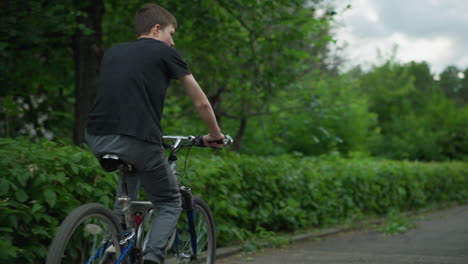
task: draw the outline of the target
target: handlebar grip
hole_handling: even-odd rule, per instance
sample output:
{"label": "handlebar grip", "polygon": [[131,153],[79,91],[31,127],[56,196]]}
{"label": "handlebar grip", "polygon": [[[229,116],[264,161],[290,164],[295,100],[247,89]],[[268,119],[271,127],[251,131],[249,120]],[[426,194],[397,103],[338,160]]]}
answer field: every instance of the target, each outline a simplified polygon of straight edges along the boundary
{"label": "handlebar grip", "polygon": [[224,139],[218,139],[220,140],[208,141],[209,143],[213,143],[224,144]]}
{"label": "handlebar grip", "polygon": [[[221,144],[225,146],[232,144],[233,140],[231,136],[227,135],[224,135],[226,136],[222,139],[212,141],[208,141],[208,143],[214,143]],[[194,138],[193,145],[200,147],[208,147],[204,144],[203,137],[205,135],[200,135]]]}
{"label": "handlebar grip", "polygon": [[207,141],[210,143],[216,143],[221,144],[225,146],[227,146],[231,144],[232,144],[233,140],[230,135],[224,135],[226,136],[222,139],[217,140],[213,141]]}

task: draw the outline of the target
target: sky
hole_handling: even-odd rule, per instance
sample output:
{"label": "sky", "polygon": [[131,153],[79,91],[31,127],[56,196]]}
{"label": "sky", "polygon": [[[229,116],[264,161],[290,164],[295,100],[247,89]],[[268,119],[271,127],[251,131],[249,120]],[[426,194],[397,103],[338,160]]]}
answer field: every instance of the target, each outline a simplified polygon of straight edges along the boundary
{"label": "sky", "polygon": [[[349,68],[357,64],[361,65],[363,69],[367,69],[373,65],[378,65],[392,57],[393,46],[397,45],[395,56],[396,61],[404,63],[411,61],[427,61],[431,67],[431,71],[435,74],[442,72],[448,65],[454,65],[463,70],[468,68],[468,0],[329,0],[338,10],[336,21],[335,37],[339,46],[345,45],[345,50],[338,52],[346,59],[345,68]],[[351,5],[351,9],[346,9],[346,5]],[[380,57],[377,55],[380,50]]]}

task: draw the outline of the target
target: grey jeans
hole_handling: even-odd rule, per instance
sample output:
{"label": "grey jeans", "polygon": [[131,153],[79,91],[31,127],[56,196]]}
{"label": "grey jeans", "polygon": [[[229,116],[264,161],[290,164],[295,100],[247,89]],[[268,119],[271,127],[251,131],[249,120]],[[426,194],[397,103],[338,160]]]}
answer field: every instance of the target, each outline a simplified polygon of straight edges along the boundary
{"label": "grey jeans", "polygon": [[[148,198],[156,208],[156,213],[152,222],[147,245],[143,254],[149,253],[149,257],[154,259],[158,262],[162,262],[166,254],[165,249],[170,236],[175,228],[176,223],[181,211],[181,200],[176,177],[173,174],[165,157],[164,150],[162,145],[144,141],[129,136],[119,135],[114,135],[98,136],[85,133],[85,139],[94,155],[99,158],[106,154],[115,154],[121,159],[134,165],[136,170],[127,174],[126,179],[128,193],[132,200],[136,200],[141,185],[146,193]],[[122,204],[116,199],[114,209],[114,213],[123,219]],[[117,198],[121,195],[121,183],[119,179],[119,184],[116,194]]]}

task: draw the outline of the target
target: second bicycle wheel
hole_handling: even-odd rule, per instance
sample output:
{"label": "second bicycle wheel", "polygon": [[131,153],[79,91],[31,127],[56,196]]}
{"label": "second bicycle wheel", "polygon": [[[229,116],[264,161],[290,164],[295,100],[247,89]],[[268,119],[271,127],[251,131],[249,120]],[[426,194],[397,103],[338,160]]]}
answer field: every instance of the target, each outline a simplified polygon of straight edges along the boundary
{"label": "second bicycle wheel", "polygon": [[[173,249],[176,255],[175,259],[168,260],[168,263],[172,263],[176,260],[176,263],[202,263],[211,264],[215,263],[216,239],[216,234],[214,220],[209,207],[200,197],[194,197],[193,200],[194,204],[194,208],[192,216],[189,215],[192,213],[184,211],[179,220],[177,226],[177,235],[173,245]],[[193,216],[194,232],[191,236],[189,226],[189,218]],[[192,250],[196,247],[196,251]]]}
{"label": "second bicycle wheel", "polygon": [[87,263],[94,264],[100,264],[115,263],[121,253],[119,242],[121,232],[121,228],[116,218],[109,209],[100,204],[90,203],[81,206],[77,208],[63,221],[56,234],[48,250],[46,264],[83,264]]}

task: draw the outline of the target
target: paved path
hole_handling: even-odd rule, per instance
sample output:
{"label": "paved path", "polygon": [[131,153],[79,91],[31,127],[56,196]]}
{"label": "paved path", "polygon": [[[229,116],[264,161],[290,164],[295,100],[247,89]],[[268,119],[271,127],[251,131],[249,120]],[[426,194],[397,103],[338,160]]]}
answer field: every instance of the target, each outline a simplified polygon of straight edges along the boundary
{"label": "paved path", "polygon": [[420,263],[429,264],[468,264],[468,205],[465,205],[424,215],[417,221],[418,226],[403,234],[393,235],[385,235],[377,230],[369,230],[343,233],[331,236],[319,241],[306,241],[279,249],[267,249],[262,252],[246,254],[238,254],[231,257],[217,260],[217,264],[243,264],[247,263],[258,264],[303,264],[308,263],[317,264],[321,263],[326,264],[370,263],[383,264],[393,263],[414,264]]}

